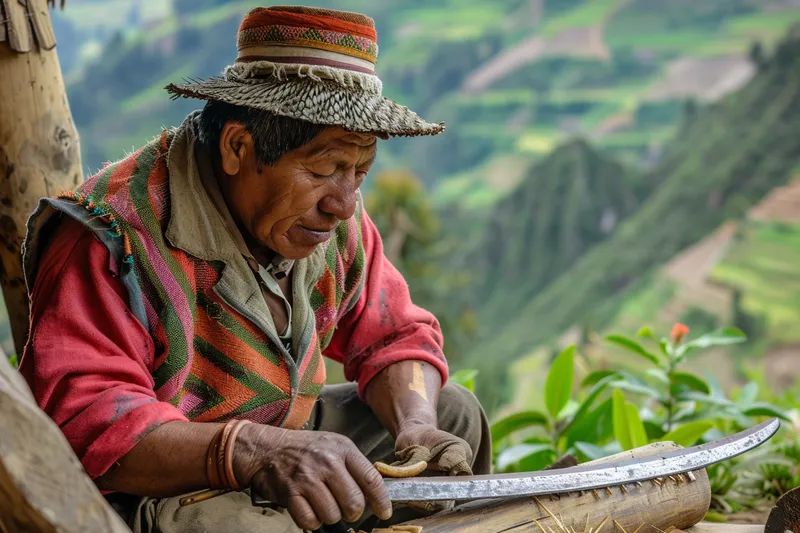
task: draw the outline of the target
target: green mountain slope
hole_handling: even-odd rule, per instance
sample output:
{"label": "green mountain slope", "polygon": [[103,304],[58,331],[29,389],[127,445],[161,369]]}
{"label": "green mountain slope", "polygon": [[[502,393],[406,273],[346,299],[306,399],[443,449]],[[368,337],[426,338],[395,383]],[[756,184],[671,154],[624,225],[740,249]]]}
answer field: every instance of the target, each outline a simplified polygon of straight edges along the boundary
{"label": "green mountain slope", "polygon": [[[716,228],[726,219],[743,215],[746,209],[788,178],[800,158],[800,28],[796,28],[778,47],[773,58],[765,62],[759,75],[744,89],[698,115],[668,147],[662,163],[645,178],[661,184],[636,213],[623,222],[611,238],[585,254],[575,266],[558,278],[515,315],[496,316],[487,329],[494,331],[491,340],[476,346],[467,360],[484,371],[484,383],[503,381],[504,364],[527,353],[535,346],[559,335],[572,325],[591,321],[600,326],[612,321],[621,303],[654,268]],[[482,390],[491,396],[501,388],[486,386]]]}
{"label": "green mountain slope", "polygon": [[481,272],[480,287],[476,292],[481,302],[479,317],[490,322],[492,316],[513,313],[547,284],[573,264],[590,248],[613,233],[619,222],[635,210],[639,204],[632,174],[616,162],[600,154],[582,140],[573,140],[561,146],[531,169],[518,187],[493,208],[483,237],[477,245],[477,253],[469,260],[474,270]]}

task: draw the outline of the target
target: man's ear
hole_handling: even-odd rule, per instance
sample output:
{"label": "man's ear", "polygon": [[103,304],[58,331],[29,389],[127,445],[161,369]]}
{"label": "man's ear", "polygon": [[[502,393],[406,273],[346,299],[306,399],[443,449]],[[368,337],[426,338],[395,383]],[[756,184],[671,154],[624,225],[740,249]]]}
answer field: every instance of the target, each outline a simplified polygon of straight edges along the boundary
{"label": "man's ear", "polygon": [[232,176],[238,174],[244,164],[245,158],[247,154],[248,146],[252,146],[252,138],[250,134],[246,129],[244,125],[234,121],[228,121],[224,125],[220,134],[219,148],[220,152],[220,159],[222,168],[225,173]]}

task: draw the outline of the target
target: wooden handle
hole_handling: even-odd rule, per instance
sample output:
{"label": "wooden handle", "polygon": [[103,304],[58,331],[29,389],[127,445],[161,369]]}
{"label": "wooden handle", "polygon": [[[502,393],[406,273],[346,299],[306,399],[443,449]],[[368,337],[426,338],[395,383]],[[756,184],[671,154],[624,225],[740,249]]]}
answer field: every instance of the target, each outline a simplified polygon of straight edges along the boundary
{"label": "wooden handle", "polygon": [[[649,531],[688,528],[697,524],[704,518],[711,501],[710,485],[706,472],[702,470],[687,475],[600,490],[556,496],[529,497],[501,500],[476,501],[461,505],[452,510],[409,522],[406,524],[422,526],[425,533],[443,533],[447,532],[480,533],[488,531],[538,532],[589,531]],[[659,443],[593,462],[601,463],[634,457],[645,457],[678,449],[674,443]]]}

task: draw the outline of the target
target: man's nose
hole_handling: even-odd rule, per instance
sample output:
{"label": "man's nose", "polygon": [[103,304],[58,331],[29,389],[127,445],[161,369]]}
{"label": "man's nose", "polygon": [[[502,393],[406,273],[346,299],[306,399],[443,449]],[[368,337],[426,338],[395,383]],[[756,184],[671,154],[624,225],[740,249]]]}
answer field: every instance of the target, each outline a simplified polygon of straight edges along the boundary
{"label": "man's nose", "polygon": [[356,207],[356,188],[352,179],[342,179],[337,183],[336,188],[323,198],[320,202],[319,206],[322,211],[332,215],[338,219],[343,221],[349,219],[354,215]]}

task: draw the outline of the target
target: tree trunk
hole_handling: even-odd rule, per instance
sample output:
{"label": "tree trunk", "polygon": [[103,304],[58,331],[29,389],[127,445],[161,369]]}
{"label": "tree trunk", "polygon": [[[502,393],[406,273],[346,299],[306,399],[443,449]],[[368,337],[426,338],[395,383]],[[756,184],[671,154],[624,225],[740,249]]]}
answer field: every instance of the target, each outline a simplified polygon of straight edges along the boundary
{"label": "tree trunk", "polygon": [[36,404],[22,377],[8,364],[6,354],[0,350],[0,533],[131,533],[120,518],[105,500],[83,469],[60,430]]}
{"label": "tree trunk", "polygon": [[[509,500],[476,501],[459,506],[453,510],[410,522],[405,525],[422,526],[423,533],[441,533],[457,531],[461,533],[476,533],[509,531],[515,533],[544,531],[548,533],[603,531],[623,532],[668,531],[672,528],[681,529],[696,525],[703,519],[710,505],[711,495],[709,480],[704,469],[689,476],[628,485],[624,488],[617,487],[601,490],[558,496],[527,497]],[[674,443],[658,443],[595,462],[599,463],[634,457],[645,457],[677,449]]]}
{"label": "tree trunk", "polygon": [[27,337],[28,321],[28,303],[21,263],[21,246],[26,230],[26,221],[40,198],[75,188],[82,180],[79,142],[68,104],[46,0],[0,0],[0,129],[0,245],[0,281],[10,320],[16,352],[21,355]]}

